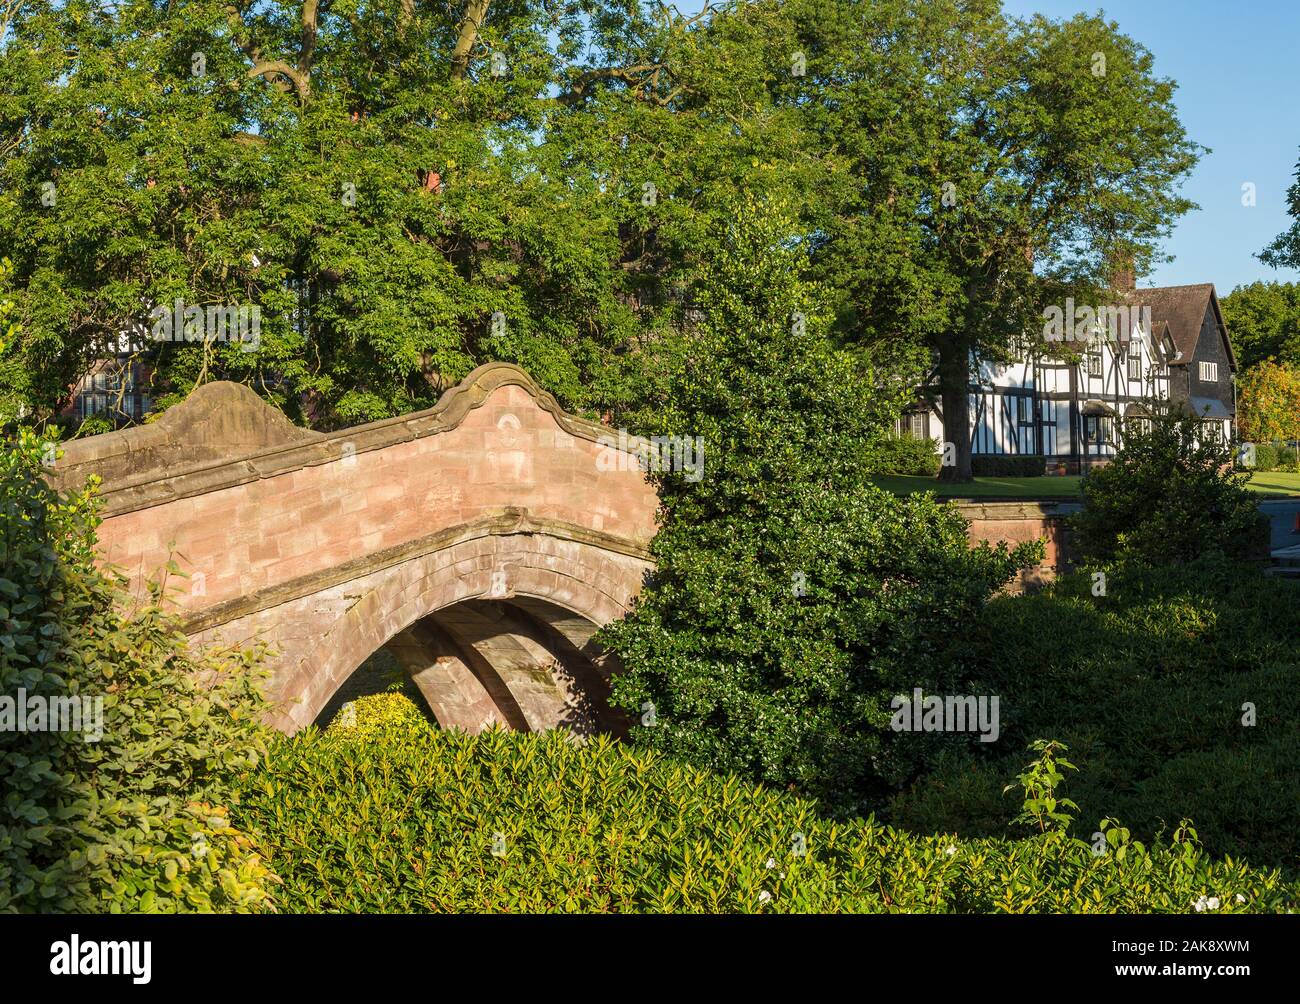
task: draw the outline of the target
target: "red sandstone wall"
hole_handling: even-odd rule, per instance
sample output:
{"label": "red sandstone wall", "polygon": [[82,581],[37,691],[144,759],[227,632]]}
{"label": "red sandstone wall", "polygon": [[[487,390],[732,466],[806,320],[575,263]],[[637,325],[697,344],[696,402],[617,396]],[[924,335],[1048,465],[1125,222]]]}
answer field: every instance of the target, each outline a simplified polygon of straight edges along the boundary
{"label": "red sandstone wall", "polygon": [[1026,502],[1022,503],[963,503],[958,505],[968,522],[968,535],[973,544],[984,541],[1014,544],[1041,539],[1045,541],[1044,560],[1035,568],[1022,573],[1018,586],[1042,584],[1053,579],[1070,561],[1069,534],[1066,524],[1067,516],[1077,505]]}
{"label": "red sandstone wall", "polygon": [[180,606],[194,611],[318,572],[515,506],[529,513],[647,545],[655,530],[656,497],[639,470],[598,470],[601,445],[568,433],[522,387],[509,385],[497,388],[454,429],[348,456],[346,435],[330,437],[341,453],[338,460],[111,517],[100,528],[101,551],[105,559],[125,569],[136,582],[162,568],[174,541],[179,566],[188,573],[200,573],[203,595],[190,595],[194,585],[181,582]]}

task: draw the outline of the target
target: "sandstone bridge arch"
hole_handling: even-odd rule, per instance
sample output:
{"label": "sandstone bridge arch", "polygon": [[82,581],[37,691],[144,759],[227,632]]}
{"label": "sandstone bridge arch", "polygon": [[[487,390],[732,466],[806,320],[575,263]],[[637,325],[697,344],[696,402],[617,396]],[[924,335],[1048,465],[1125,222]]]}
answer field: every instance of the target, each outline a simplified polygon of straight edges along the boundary
{"label": "sandstone bridge arch", "polygon": [[297,428],[242,384],[205,384],[154,424],[69,443],[53,478],[68,488],[99,474],[105,519],[100,528],[100,556],[126,573],[137,591],[173,557],[188,577],[170,580],[194,641],[269,644],[277,727],[292,732],[316,720],[372,653],[387,649],[419,689],[439,724],[475,731],[493,722],[527,731],[565,725],[580,733],[620,728],[607,703],[610,660],[591,641],[596,629],[627,612],[651,565],[647,548],[656,528],[657,499],[634,460],[639,441],[619,443],[608,428],[568,414],[518,366],[491,363],[473,372],[428,411],[325,434]]}

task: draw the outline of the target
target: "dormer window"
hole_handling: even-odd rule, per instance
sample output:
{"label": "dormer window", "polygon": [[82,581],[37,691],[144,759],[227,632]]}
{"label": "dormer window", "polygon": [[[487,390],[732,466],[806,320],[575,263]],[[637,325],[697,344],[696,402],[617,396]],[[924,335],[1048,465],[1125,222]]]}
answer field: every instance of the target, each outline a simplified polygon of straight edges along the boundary
{"label": "dormer window", "polygon": [[1217,362],[1209,362],[1203,361],[1199,363],[1199,377],[1202,382],[1213,383],[1218,383],[1218,366]]}

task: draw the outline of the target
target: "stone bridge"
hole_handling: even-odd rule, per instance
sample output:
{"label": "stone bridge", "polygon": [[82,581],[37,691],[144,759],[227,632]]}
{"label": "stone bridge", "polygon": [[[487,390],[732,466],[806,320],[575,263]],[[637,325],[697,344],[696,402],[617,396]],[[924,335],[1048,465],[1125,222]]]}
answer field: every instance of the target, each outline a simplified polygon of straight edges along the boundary
{"label": "stone bridge", "polygon": [[[137,595],[174,560],[183,574],[166,580],[167,593],[184,614],[186,632],[199,643],[268,644],[277,726],[289,732],[324,719],[361,685],[358,669],[382,649],[405,671],[440,725],[476,731],[493,722],[522,731],[565,725],[577,732],[621,731],[625,724],[608,705],[611,660],[591,639],[598,628],[626,613],[651,567],[647,548],[655,532],[658,501],[632,453],[646,444],[616,437],[609,428],[568,414],[519,367],[497,363],[478,368],[427,411],[326,434],[298,428],[242,384],[206,383],[152,424],[68,443],[53,478],[67,488],[99,475],[105,520],[99,530],[101,557],[124,572]],[[1048,560],[1028,581],[1049,577],[1062,556],[1060,520],[1054,506],[1035,503],[964,504],[972,538],[1016,541],[1047,536]]]}
{"label": "stone bridge", "polygon": [[625,613],[651,567],[647,547],[656,529],[657,498],[638,467],[606,427],[569,415],[519,367],[494,363],[477,369],[427,411],[326,434],[298,428],[242,384],[206,383],[154,424],[71,442],[55,468],[55,479],[67,487],[99,474],[105,519],[99,531],[101,556],[124,572],[138,593],[174,559],[186,577],[170,577],[167,591],[184,613],[187,633],[200,642],[268,643],[279,727],[291,732],[318,719],[355,671],[382,647],[398,660],[425,698],[439,725],[476,731],[492,722],[527,731],[565,724],[578,732],[619,731],[621,723],[607,704],[611,666],[591,640],[595,630]]}

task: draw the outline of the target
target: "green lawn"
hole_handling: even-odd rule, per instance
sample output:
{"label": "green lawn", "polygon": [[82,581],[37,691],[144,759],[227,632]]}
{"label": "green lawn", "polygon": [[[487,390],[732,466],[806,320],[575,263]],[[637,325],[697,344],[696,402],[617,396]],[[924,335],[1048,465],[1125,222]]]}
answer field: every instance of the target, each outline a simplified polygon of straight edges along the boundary
{"label": "green lawn", "polygon": [[1249,486],[1251,490],[1262,493],[1284,495],[1300,495],[1300,473],[1265,472],[1253,475],[1252,480]]}
{"label": "green lawn", "polygon": [[1031,499],[1042,498],[1078,498],[1080,477],[1075,476],[1011,477],[1002,478],[979,477],[968,483],[952,484],[921,476],[878,475],[871,479],[881,488],[901,495],[918,491],[932,491],[943,497],[972,498],[998,497]]}
{"label": "green lawn", "polygon": [[[871,479],[882,488],[901,495],[917,491],[932,491],[943,497],[966,498],[1059,499],[1078,498],[1080,478],[1076,476],[1050,476],[1023,478],[1004,478],[980,477],[969,483],[951,484],[920,476],[879,475]],[[1300,474],[1270,472],[1253,474],[1249,489],[1267,495],[1300,495]]]}

